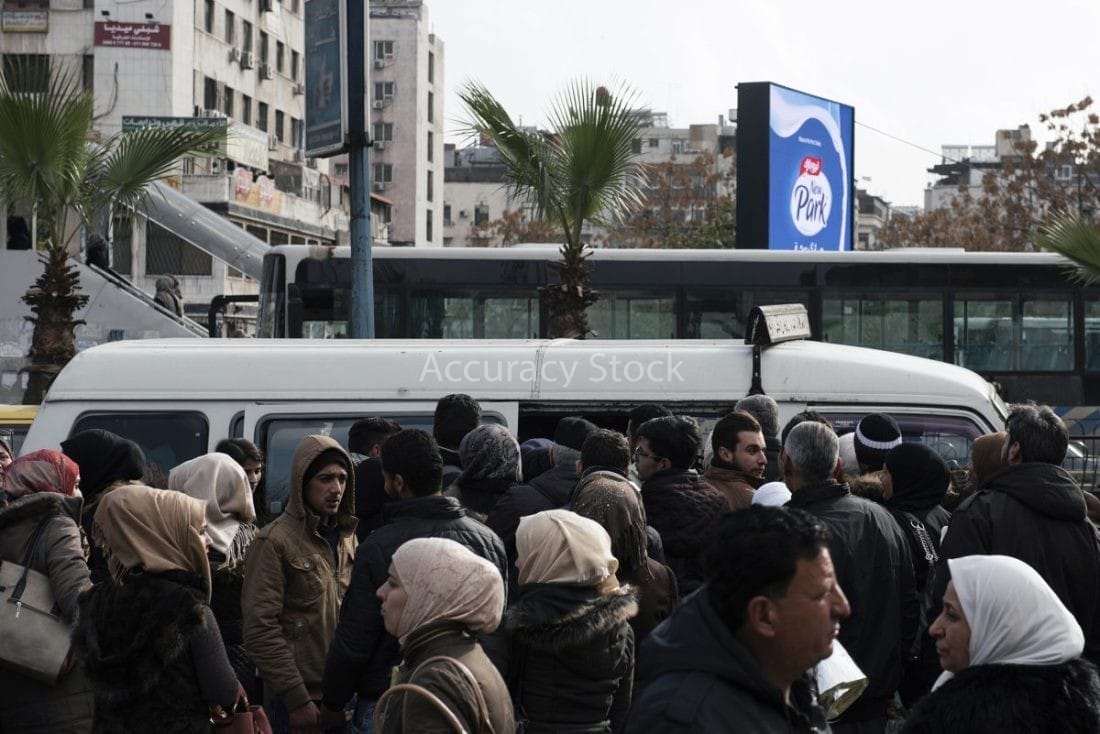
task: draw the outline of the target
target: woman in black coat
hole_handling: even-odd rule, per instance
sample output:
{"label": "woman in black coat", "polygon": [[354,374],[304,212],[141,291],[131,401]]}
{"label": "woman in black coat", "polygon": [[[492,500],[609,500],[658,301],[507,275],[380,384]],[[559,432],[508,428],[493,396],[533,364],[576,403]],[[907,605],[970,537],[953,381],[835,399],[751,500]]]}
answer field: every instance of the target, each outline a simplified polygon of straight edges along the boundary
{"label": "woman in black coat", "polygon": [[620,585],[615,575],[618,563],[612,554],[609,535],[598,523],[566,510],[552,510],[521,518],[516,537],[520,593],[506,613],[503,627],[510,640],[508,661],[502,666],[515,702],[516,720],[525,722],[525,733],[600,734],[621,731],[631,702],[634,655],[633,635],[629,621],[639,610],[633,589]]}
{"label": "woman in black coat", "polygon": [[987,732],[1015,732],[1071,734],[1100,731],[1100,683],[1095,666],[1080,657],[1085,639],[1079,624],[1035,570],[1016,558],[995,556],[968,556],[948,561],[952,578],[944,597],[944,610],[930,627],[944,672],[931,693],[914,708],[902,730],[905,734]]}

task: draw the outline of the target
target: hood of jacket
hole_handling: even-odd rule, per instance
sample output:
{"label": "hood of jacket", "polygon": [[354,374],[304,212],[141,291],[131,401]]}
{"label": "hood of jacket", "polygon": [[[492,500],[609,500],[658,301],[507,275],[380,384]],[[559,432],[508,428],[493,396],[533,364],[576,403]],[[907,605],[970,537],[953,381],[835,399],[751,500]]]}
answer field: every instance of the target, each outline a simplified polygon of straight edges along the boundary
{"label": "hood of jacket", "polygon": [[571,497],[576,497],[585,486],[594,481],[607,481],[618,483],[629,484],[635,491],[640,493],[640,488],[623,473],[614,469],[594,467],[582,473],[572,493]]}
{"label": "hood of jacket", "polygon": [[723,493],[703,479],[694,470],[671,470],[657,473],[643,482],[642,497],[648,523],[660,533],[666,551],[670,556],[683,557],[693,556],[705,546],[717,519],[728,511],[728,503]]}
{"label": "hood of jacket", "polygon": [[354,465],[349,454],[338,442],[328,436],[310,435],[301,440],[292,460],[290,475],[290,492],[285,513],[294,517],[305,520],[315,530],[320,518],[312,509],[308,508],[305,501],[303,479],[305,473],[313,461],[322,453],[329,450],[338,450],[346,459],[348,471],[348,481],[336,516],[337,522],[342,528],[354,528],[356,524],[355,513],[355,478]]}
{"label": "hood of jacket", "polygon": [[578,480],[575,464],[571,466],[561,463],[556,463],[552,468],[531,480],[528,484],[543,494],[557,507],[563,507],[568,503]]}
{"label": "hood of jacket", "polygon": [[983,489],[1007,494],[1038,514],[1060,521],[1080,521],[1086,519],[1086,507],[1083,491],[1062,467],[1047,463],[1030,462],[1006,466],[991,475],[983,485]]}
{"label": "hood of jacket", "polygon": [[593,589],[550,585],[530,585],[522,588],[519,599],[505,612],[504,625],[518,639],[536,650],[557,651],[584,644],[636,616],[638,609],[636,593],[632,587],[622,586],[608,594],[600,594]]}
{"label": "hood of jacket", "polygon": [[75,523],[79,524],[83,499],[78,496],[68,496],[52,492],[39,492],[22,497],[0,507],[0,534],[26,520],[38,521],[47,516],[59,514],[72,518]]}

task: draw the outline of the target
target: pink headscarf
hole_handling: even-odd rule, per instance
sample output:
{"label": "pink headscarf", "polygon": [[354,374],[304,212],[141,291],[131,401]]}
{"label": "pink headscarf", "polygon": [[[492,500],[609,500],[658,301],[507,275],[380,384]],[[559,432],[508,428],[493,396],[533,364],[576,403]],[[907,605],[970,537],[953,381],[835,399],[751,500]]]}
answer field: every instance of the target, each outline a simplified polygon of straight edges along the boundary
{"label": "pink headscarf", "polygon": [[58,451],[42,449],[17,458],[0,477],[0,487],[11,500],[34,493],[45,492],[59,493],[70,496],[74,493],[79,475],[79,468],[74,461]]}

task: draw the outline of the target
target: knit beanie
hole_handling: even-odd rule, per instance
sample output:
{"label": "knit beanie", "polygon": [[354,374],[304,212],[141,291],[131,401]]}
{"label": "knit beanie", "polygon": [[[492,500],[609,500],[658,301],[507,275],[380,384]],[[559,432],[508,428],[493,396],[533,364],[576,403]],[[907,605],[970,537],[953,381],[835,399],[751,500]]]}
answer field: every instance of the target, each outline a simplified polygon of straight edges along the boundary
{"label": "knit beanie", "polygon": [[323,450],[310,464],[303,475],[302,484],[303,488],[325,467],[331,464],[338,464],[344,467],[350,476],[352,468],[348,463],[348,458],[342,451],[334,448]]}
{"label": "knit beanie", "polygon": [[587,437],[598,429],[596,425],[589,421],[579,417],[563,417],[557,424],[554,435],[554,443],[579,452],[582,448],[584,442]]}
{"label": "knit beanie", "polygon": [[903,443],[888,452],[885,458],[885,467],[891,475],[893,492],[892,503],[904,510],[921,509],[934,506],[943,501],[950,483],[949,471],[945,460],[932,448],[920,443]]}
{"label": "knit beanie", "polygon": [[779,437],[778,414],[778,406],[775,400],[767,395],[760,394],[746,397],[737,402],[734,410],[747,412],[755,418],[761,426],[762,432],[766,437]]}
{"label": "knit beanie", "polygon": [[857,459],[864,473],[883,469],[886,454],[893,448],[902,443],[901,431],[896,421],[888,415],[881,413],[872,413],[861,419],[856,428],[854,445]]}

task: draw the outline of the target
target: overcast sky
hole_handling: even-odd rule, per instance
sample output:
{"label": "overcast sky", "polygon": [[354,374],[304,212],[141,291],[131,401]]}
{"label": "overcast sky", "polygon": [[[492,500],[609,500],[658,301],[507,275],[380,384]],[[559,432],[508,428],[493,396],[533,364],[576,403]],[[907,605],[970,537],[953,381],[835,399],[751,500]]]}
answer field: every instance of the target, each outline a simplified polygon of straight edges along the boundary
{"label": "overcast sky", "polygon": [[[714,122],[736,105],[736,83],[768,80],[855,107],[855,174],[861,186],[897,205],[923,204],[923,192],[942,144],[993,144],[995,130],[1028,123],[1040,138],[1039,114],[1100,92],[1100,3],[1095,0],[1047,0],[1035,3],[926,0],[918,4],[860,0],[684,0],[678,3],[647,0],[429,0],[429,24],[445,45],[445,116],[449,122],[463,116],[455,91],[466,80],[481,80],[524,124],[544,124],[547,100],[569,80],[585,76],[600,84],[628,83],[638,91],[642,105],[668,113],[672,127]],[[925,152],[870,130],[864,124],[936,153]]]}

